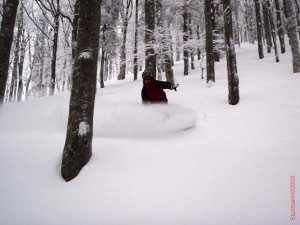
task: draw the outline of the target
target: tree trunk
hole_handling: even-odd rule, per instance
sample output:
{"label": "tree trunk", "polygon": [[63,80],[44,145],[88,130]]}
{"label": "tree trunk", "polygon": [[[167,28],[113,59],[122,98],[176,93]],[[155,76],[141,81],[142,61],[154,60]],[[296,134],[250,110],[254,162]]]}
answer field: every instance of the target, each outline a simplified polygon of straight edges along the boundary
{"label": "tree trunk", "polygon": [[104,69],[105,59],[105,55],[104,46],[102,46],[101,55],[101,59],[100,74],[100,87],[102,88],[106,87],[104,85]]}
{"label": "tree trunk", "polygon": [[146,47],[145,54],[145,70],[146,70],[156,78],[156,57],[154,48],[155,40],[154,34],[155,24],[155,0],[145,0],[145,24],[146,28],[145,37],[145,49]]}
{"label": "tree trunk", "polygon": [[[200,26],[198,23],[197,28],[197,40],[199,44],[200,42]],[[201,58],[201,50],[199,46],[197,49],[197,59],[200,60]]]}
{"label": "tree trunk", "polygon": [[22,100],[23,88],[23,71],[25,56],[26,48],[26,44],[25,33],[24,28],[22,32],[23,34],[21,44],[20,54],[20,58],[19,65],[18,64],[19,69],[18,92],[17,101],[21,101]]}
{"label": "tree trunk", "polygon": [[189,71],[189,50],[187,45],[188,39],[188,18],[187,5],[187,1],[185,0],[184,4],[183,15],[183,39],[184,45],[183,49],[184,65],[184,76],[188,75]]}
{"label": "tree trunk", "polygon": [[50,96],[54,95],[55,90],[56,76],[56,62],[57,56],[58,40],[59,24],[60,8],[60,4],[59,0],[56,0],[56,10],[54,18],[54,30],[53,45],[51,63],[51,75],[50,90],[49,94]]}
{"label": "tree trunk", "polygon": [[135,5],[136,5],[135,18],[135,27],[134,44],[135,42],[134,47],[134,80],[137,80],[138,74],[138,4],[139,6],[138,0],[136,0]]}
{"label": "tree trunk", "polygon": [[177,36],[176,41],[176,61],[180,61],[181,60],[180,53],[180,38],[181,37]]}
{"label": "tree trunk", "polygon": [[206,66],[207,78],[207,82],[211,81],[215,82],[215,78],[214,59],[213,38],[212,23],[212,8],[213,0],[205,0],[205,20],[206,40]]}
{"label": "tree trunk", "polygon": [[271,9],[270,2],[268,1],[266,2],[267,6],[267,10],[266,10],[268,18],[269,18],[271,34],[273,40],[274,46],[275,58],[276,62],[279,62],[279,57],[277,44],[276,37],[276,30],[273,18],[273,13]]}
{"label": "tree trunk", "polygon": [[230,2],[230,0],[224,0],[224,28],[225,38],[226,54],[227,62],[228,84],[229,93],[228,97],[228,101],[230,105],[234,105],[238,104],[240,98],[239,95],[239,80],[237,72],[236,57],[234,44],[232,21],[232,12]]}
{"label": "tree trunk", "polygon": [[1,24],[0,37],[0,107],[3,103],[4,99],[7,80],[8,77],[9,63],[11,48],[13,40],[13,35],[15,23],[17,12],[19,1],[20,0],[7,0],[7,1],[3,10],[3,15]]}
{"label": "tree trunk", "polygon": [[234,0],[234,8],[235,20],[236,24],[235,29],[235,33],[234,37],[235,43],[236,45],[237,43],[240,48],[240,34],[239,19],[239,0]]}
{"label": "tree trunk", "polygon": [[254,0],[255,2],[256,18],[257,32],[257,36],[258,48],[259,58],[262,59],[264,58],[263,48],[262,39],[262,23],[261,18],[260,5],[260,1],[258,0]]}
{"label": "tree trunk", "polygon": [[127,0],[126,8],[123,24],[123,39],[121,48],[120,59],[120,68],[118,78],[118,80],[123,80],[125,79],[126,71],[126,46],[127,34],[129,18],[129,7],[131,6],[132,2],[131,0]]}
{"label": "tree trunk", "polygon": [[[190,12],[188,17],[189,19],[189,37],[191,41],[193,39],[192,26],[192,22],[191,15]],[[193,47],[190,47],[190,51],[191,63],[191,69],[193,70],[195,69],[195,65],[194,60],[195,62],[194,58],[194,54]]]}
{"label": "tree trunk", "polygon": [[285,48],[284,33],[282,21],[282,13],[281,15],[282,7],[281,8],[280,4],[279,0],[275,0],[276,14],[277,26],[278,34],[280,42],[281,53],[285,53]]}
{"label": "tree trunk", "polygon": [[270,7],[269,1],[267,0],[263,3],[263,9],[264,25],[265,35],[267,46],[267,53],[271,53],[272,45],[272,36],[270,26],[270,19],[271,19],[268,14],[268,7]]}
{"label": "tree trunk", "polygon": [[300,52],[298,39],[297,32],[297,28],[296,15],[295,8],[293,0],[286,0],[286,12],[288,28],[289,40],[291,47],[292,54],[293,60],[293,72],[296,73],[300,72]]}
{"label": "tree trunk", "polygon": [[77,176],[82,168],[88,163],[92,155],[93,122],[97,75],[97,66],[99,46],[100,20],[101,4],[101,0],[85,1],[77,0],[79,5],[78,39],[75,56],[76,56],[73,78],[73,84],[70,101],[69,112],[68,126],[62,161],[61,173],[63,178],[68,182]]}

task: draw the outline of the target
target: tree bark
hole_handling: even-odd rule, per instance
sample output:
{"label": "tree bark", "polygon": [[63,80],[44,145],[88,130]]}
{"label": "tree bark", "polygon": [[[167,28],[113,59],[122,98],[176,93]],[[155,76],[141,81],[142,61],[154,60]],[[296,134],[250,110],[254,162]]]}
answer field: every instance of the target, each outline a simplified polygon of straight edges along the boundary
{"label": "tree bark", "polygon": [[207,78],[207,82],[211,81],[215,82],[215,77],[214,58],[213,40],[212,21],[212,8],[213,0],[205,0],[205,20],[206,40],[206,66]]}
{"label": "tree bark", "polygon": [[297,32],[297,28],[296,15],[295,8],[293,0],[285,0],[286,2],[286,12],[288,28],[287,28],[289,36],[289,40],[291,47],[292,54],[293,72],[296,73],[300,72],[300,52],[298,39]]}
{"label": "tree bark", "polygon": [[126,52],[126,48],[127,34],[129,18],[129,9],[132,4],[132,2],[131,0],[127,0],[126,2],[125,13],[123,20],[123,29],[122,27],[123,33],[123,39],[121,48],[120,59],[120,68],[118,78],[118,80],[123,80],[125,79],[126,71],[126,57],[127,59]]}
{"label": "tree bark", "polygon": [[260,1],[258,0],[254,0],[255,4],[256,18],[257,34],[258,50],[259,58],[262,59],[264,58],[263,48],[262,39],[262,23],[261,18]]}
{"label": "tree bark", "polygon": [[145,36],[145,43],[146,47],[145,54],[145,70],[146,70],[156,78],[156,57],[154,48],[155,40],[154,34],[155,24],[155,0],[145,0],[145,25],[146,29]]}
{"label": "tree bark", "polygon": [[187,1],[185,0],[183,12],[183,37],[184,45],[183,49],[184,65],[184,76],[188,75],[189,73],[189,49],[187,45],[188,37],[188,18],[187,5]]}
{"label": "tree bark", "polygon": [[224,0],[223,6],[224,8],[224,28],[225,38],[226,54],[227,62],[228,84],[229,93],[228,97],[228,101],[230,105],[234,105],[238,104],[240,98],[239,95],[239,80],[237,72],[236,57],[234,43],[233,31],[232,22],[232,12],[230,2],[230,0]]}
{"label": "tree bark", "polygon": [[3,103],[4,99],[7,80],[8,77],[9,63],[11,48],[13,40],[13,35],[15,23],[17,12],[19,1],[20,0],[7,0],[7,1],[3,10],[3,15],[1,24],[0,37],[0,107]]}
{"label": "tree bark", "polygon": [[136,8],[135,15],[135,26],[134,43],[135,43],[134,46],[134,80],[137,80],[138,74],[138,4],[139,6],[138,0],[136,0],[135,4]]}
{"label": "tree bark", "polygon": [[55,90],[56,76],[56,63],[57,57],[58,39],[59,25],[60,7],[60,1],[58,0],[56,0],[56,8],[54,14],[54,28],[53,45],[52,49],[51,68],[51,75],[50,90],[49,94],[50,96],[54,95]]}
{"label": "tree bark", "polygon": [[270,7],[270,4],[268,0],[266,0],[263,4],[263,9],[264,25],[265,35],[267,46],[267,53],[271,53],[272,45],[272,36],[270,26],[270,19],[268,12],[269,11],[268,7]]}
{"label": "tree bark", "polygon": [[276,17],[277,25],[278,35],[280,42],[281,53],[285,53],[285,48],[284,33],[282,21],[282,15],[281,10],[282,12],[282,6],[281,8],[279,0],[275,0],[276,13]]}
{"label": "tree bark", "polygon": [[74,179],[88,162],[92,155],[93,122],[95,96],[96,90],[97,66],[99,46],[101,0],[97,0],[83,1],[77,0],[79,5],[78,38],[75,56],[75,66],[72,79],[73,83],[70,100],[68,126],[62,161],[61,173],[63,178],[67,181]]}

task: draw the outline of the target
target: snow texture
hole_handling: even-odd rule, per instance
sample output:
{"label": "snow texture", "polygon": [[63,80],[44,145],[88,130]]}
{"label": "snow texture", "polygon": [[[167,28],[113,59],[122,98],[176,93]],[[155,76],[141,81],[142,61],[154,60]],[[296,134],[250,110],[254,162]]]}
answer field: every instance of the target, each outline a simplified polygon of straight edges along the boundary
{"label": "snow texture", "polygon": [[175,105],[156,104],[146,105],[136,104],[138,105],[121,105],[117,107],[108,108],[106,111],[104,116],[98,117],[95,122],[101,129],[95,134],[98,135],[108,137],[146,137],[166,135],[195,126],[197,122],[197,113],[190,109]]}
{"label": "snow texture", "polygon": [[[166,225],[294,225],[299,224],[300,196],[300,141],[299,137],[300,129],[300,74],[293,74],[291,54],[289,50],[280,57],[280,63],[276,63],[273,54],[267,54],[263,60],[258,59],[257,45],[243,45],[237,51],[241,98],[238,105],[232,106],[227,103],[228,85],[226,63],[225,59],[216,64],[216,82],[212,88],[207,88],[205,79],[201,80],[201,68],[197,67],[187,76],[183,76],[183,62],[178,62],[174,67],[175,80],[180,84],[178,91],[166,90],[169,101],[169,105],[142,105],[140,93],[142,86],[142,79],[133,82],[133,76],[128,75],[126,80],[106,82],[106,87],[97,92],[94,119],[93,155],[89,162],[75,179],[67,183],[60,176],[61,158],[65,141],[68,117],[69,93],[63,93],[47,98],[39,98],[19,103],[5,104],[0,115],[0,225],[22,225],[27,224],[50,225],[58,224],[69,225],[155,225],[159,224]],[[291,208],[290,177],[295,176],[295,197],[296,221],[290,221]],[[82,133],[86,130],[88,124],[82,124]]]}
{"label": "snow texture", "polygon": [[90,129],[88,124],[86,122],[82,121],[83,122],[80,122],[78,131],[78,135],[81,136],[87,136],[85,135],[89,132],[89,128]]}
{"label": "snow texture", "polygon": [[83,60],[92,59],[92,53],[90,52],[81,52],[79,56],[79,59],[85,59]]}

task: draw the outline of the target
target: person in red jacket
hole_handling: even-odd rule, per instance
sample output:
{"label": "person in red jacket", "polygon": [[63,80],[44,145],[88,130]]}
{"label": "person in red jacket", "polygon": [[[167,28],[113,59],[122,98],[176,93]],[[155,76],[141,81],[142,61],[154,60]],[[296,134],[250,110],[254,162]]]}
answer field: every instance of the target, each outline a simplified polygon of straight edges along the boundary
{"label": "person in red jacket", "polygon": [[143,87],[141,93],[142,101],[144,104],[151,103],[168,103],[168,98],[167,100],[166,94],[163,89],[168,89],[177,91],[176,87],[177,88],[180,84],[173,84],[169,82],[165,81],[161,81],[155,80],[153,76],[147,71],[142,72],[143,83]]}

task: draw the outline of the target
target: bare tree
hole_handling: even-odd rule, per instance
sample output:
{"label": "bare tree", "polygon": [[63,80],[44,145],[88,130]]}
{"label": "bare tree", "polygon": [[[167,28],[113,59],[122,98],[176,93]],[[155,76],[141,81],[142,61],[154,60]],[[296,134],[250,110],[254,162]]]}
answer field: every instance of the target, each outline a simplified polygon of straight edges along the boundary
{"label": "bare tree", "polygon": [[214,60],[213,38],[213,34],[212,19],[213,15],[212,14],[212,10],[213,0],[205,0],[205,20],[206,40],[206,58],[207,58],[206,62],[207,82],[211,81],[215,81],[215,77]]}
{"label": "bare tree", "polygon": [[223,4],[224,10],[224,30],[225,36],[226,54],[227,62],[228,84],[229,93],[228,97],[228,101],[230,105],[234,105],[238,104],[239,100],[239,80],[237,72],[236,57],[234,44],[232,20],[232,12],[231,7],[230,0],[224,0]]}
{"label": "bare tree", "polygon": [[277,25],[278,34],[280,42],[281,53],[285,53],[285,46],[284,35],[284,31],[282,21],[282,8],[280,4],[279,0],[275,0],[276,13],[276,17]]}
{"label": "bare tree", "polygon": [[293,60],[293,72],[296,73],[300,72],[300,54],[299,43],[297,33],[297,27],[296,14],[294,2],[293,0],[285,0],[286,6],[287,27],[288,32],[289,40],[291,47],[292,54]]}
{"label": "bare tree", "polygon": [[75,65],[72,78],[73,84],[70,101],[68,125],[66,139],[63,154],[61,172],[63,178],[67,181],[74,179],[79,173],[82,168],[88,163],[92,155],[93,124],[94,108],[96,89],[97,66],[99,46],[100,20],[101,6],[101,0],[95,0],[85,1],[77,0],[79,9],[78,26],[78,38],[75,56]]}
{"label": "bare tree", "polygon": [[7,79],[8,77],[9,63],[11,48],[13,40],[13,35],[18,6],[19,4],[19,0],[7,0],[3,10],[3,17],[1,22],[0,39],[0,105],[2,105],[4,100],[6,85]]}
{"label": "bare tree", "polygon": [[137,0],[135,2],[135,27],[134,44],[134,80],[137,80],[138,70],[138,15],[139,1]]}
{"label": "bare tree", "polygon": [[183,50],[184,64],[184,74],[185,76],[188,75],[189,71],[189,52],[188,43],[187,45],[189,35],[188,34],[188,11],[187,7],[188,3],[188,0],[186,0],[184,1],[183,18],[183,38],[184,46]]}
{"label": "bare tree", "polygon": [[[128,24],[130,19],[132,15],[132,0],[125,0],[126,4],[123,8],[126,11],[121,13],[123,22],[123,26],[122,28],[123,34],[123,38],[121,47],[120,60],[120,68],[118,78],[118,80],[122,80],[125,79],[126,69],[126,46],[127,36]],[[123,1],[122,2],[124,5]]]}
{"label": "bare tree", "polygon": [[254,0],[255,4],[256,18],[257,32],[257,36],[258,48],[259,58],[262,59],[264,58],[263,48],[262,37],[262,21],[261,16],[260,1],[258,0]]}
{"label": "bare tree", "polygon": [[156,57],[154,48],[155,40],[154,34],[155,26],[155,0],[145,0],[145,42],[146,46],[145,53],[145,70],[149,71],[155,78],[156,76]]}

